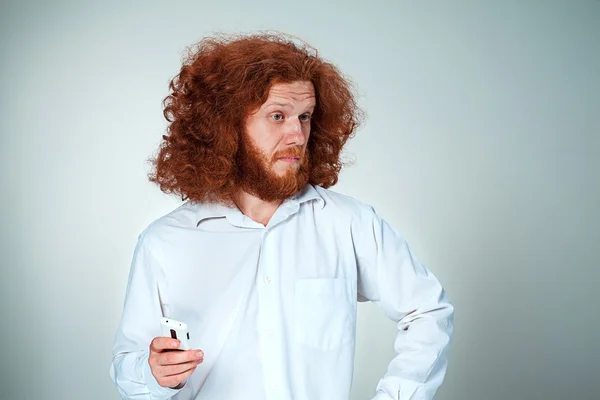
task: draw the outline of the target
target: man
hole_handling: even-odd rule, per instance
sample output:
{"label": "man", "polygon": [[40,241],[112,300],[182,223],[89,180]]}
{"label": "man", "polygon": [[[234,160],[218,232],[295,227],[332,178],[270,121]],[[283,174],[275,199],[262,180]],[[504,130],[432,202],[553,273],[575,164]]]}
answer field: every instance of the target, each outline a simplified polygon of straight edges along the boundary
{"label": "man", "polygon": [[[261,399],[332,400],[349,398],[354,360],[357,300],[376,302],[397,325],[396,356],[377,386],[374,399],[431,399],[445,376],[454,311],[437,279],[413,257],[405,240],[367,204],[326,189],[336,183],[341,167],[339,154],[360,123],[361,117],[348,83],[334,66],[320,59],[308,46],[300,46],[282,36],[250,35],[237,37],[207,38],[200,42],[171,83],[164,113],[170,124],[149,178],[165,192],[180,194],[186,203],[149,225],[139,237],[132,263],[122,318],[115,339],[111,376],[123,399]],[[179,341],[161,336],[160,320],[163,316],[188,323],[193,351],[173,351]]]}

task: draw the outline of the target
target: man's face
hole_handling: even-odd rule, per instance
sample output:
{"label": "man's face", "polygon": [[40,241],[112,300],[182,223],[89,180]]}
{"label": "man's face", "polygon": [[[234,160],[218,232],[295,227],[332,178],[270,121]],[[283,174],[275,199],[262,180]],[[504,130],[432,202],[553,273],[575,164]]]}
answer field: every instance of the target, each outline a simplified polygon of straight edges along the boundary
{"label": "man's face", "polygon": [[239,162],[240,168],[240,181],[244,189],[266,201],[282,200],[296,193],[309,181],[310,157],[306,150],[311,128],[311,116],[316,105],[314,86],[310,81],[297,81],[292,83],[280,83],[272,85],[266,102],[248,115],[245,125],[245,133],[242,140]]}

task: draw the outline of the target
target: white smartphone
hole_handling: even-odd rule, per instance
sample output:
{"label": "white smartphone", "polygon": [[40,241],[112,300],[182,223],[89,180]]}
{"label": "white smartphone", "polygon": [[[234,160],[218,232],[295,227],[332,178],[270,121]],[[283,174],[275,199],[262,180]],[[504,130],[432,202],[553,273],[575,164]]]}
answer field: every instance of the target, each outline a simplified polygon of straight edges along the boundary
{"label": "white smartphone", "polygon": [[190,339],[189,330],[188,332],[187,324],[170,318],[163,317],[161,320],[162,333],[164,337],[169,337],[174,339],[178,339],[180,342],[179,350],[191,350]]}

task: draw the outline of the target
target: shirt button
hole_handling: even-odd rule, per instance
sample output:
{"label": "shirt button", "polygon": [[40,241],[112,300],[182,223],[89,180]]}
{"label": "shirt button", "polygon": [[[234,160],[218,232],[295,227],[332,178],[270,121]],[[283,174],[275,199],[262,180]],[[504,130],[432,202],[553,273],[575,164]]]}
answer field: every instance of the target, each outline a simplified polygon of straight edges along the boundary
{"label": "shirt button", "polygon": [[275,330],[273,329],[268,329],[267,332],[268,336],[272,338],[276,337],[275,336]]}
{"label": "shirt button", "polygon": [[270,276],[266,276],[264,277],[264,281],[266,284],[270,284],[271,282],[271,278]]}
{"label": "shirt button", "polygon": [[278,386],[277,383],[274,382],[270,384],[270,389],[272,390],[276,390]]}

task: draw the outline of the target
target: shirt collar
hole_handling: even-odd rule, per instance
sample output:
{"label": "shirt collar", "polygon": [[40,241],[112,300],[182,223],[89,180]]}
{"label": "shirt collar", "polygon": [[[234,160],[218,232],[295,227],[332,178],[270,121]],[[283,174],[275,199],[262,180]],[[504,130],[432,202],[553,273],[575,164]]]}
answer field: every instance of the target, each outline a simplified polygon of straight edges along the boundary
{"label": "shirt collar", "polygon": [[320,205],[321,210],[325,205],[325,201],[314,187],[313,185],[307,184],[303,189],[294,196],[285,201],[288,202],[297,204],[301,204],[312,200],[316,200]]}
{"label": "shirt collar", "polygon": [[[233,206],[232,207],[219,203],[200,203],[196,205],[196,225],[198,225],[201,221],[209,218],[230,217],[236,215],[240,215],[241,211],[237,207]],[[325,205],[325,201],[315,188],[308,183],[302,190],[295,195],[285,200],[281,205],[295,206],[299,206],[304,203],[314,200],[319,203],[321,210]]]}
{"label": "shirt collar", "polygon": [[241,212],[234,206],[231,207],[224,204],[211,202],[205,202],[201,203],[196,203],[196,226],[202,221],[206,219],[212,218],[227,217]]}

